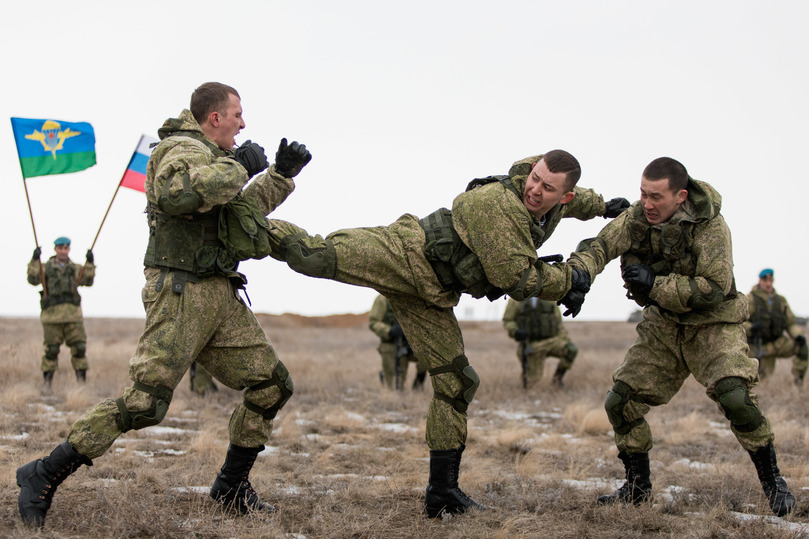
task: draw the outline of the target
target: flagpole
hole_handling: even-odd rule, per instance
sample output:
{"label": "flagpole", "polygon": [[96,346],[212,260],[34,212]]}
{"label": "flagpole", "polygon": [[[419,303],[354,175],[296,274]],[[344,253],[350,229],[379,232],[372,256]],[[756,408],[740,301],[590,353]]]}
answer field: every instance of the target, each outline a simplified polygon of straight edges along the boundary
{"label": "flagpole", "polygon": [[[35,247],[38,248],[39,244],[35,227],[33,215],[30,200],[29,194],[27,188],[27,184],[25,180],[25,176],[23,174],[23,181],[26,198],[33,232],[35,240]],[[44,268],[40,260],[40,276],[43,288],[43,297],[47,297],[47,289],[44,271]]]}
{"label": "flagpole", "polygon": [[[96,242],[114,201],[121,186],[124,177],[123,175],[118,184],[111,200],[108,206],[97,232],[91,245],[90,250],[94,248]],[[83,264],[78,277],[78,286],[80,286],[82,281],[86,266],[86,260],[84,265]]]}

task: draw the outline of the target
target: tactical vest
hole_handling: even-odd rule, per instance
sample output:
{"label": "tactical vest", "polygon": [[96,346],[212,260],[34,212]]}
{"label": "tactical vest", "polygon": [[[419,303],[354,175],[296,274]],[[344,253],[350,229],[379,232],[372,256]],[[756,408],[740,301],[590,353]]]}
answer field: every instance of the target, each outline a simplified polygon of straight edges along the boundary
{"label": "tactical vest", "polygon": [[[235,273],[240,260],[265,257],[270,253],[269,234],[269,223],[256,202],[239,194],[223,206],[217,206],[205,213],[195,212],[203,204],[190,185],[190,176],[186,170],[177,172],[181,175],[183,192],[175,198],[170,196],[171,181],[167,180],[157,204],[149,202],[147,206],[147,216],[150,232],[149,242],[144,260],[144,265],[185,271],[200,277],[219,275],[229,276]],[[183,132],[182,135],[199,141],[206,145],[216,158],[231,155],[194,132]]]}
{"label": "tactical vest", "polygon": [[[468,248],[454,229],[451,210],[442,208],[418,221],[425,232],[426,238],[424,253],[427,259],[431,264],[443,288],[461,293],[466,293],[476,298],[487,297],[491,302],[504,295],[504,291],[488,282],[484,269],[477,255]],[[523,198],[508,176],[502,175],[472,180],[467,187],[468,191],[480,186],[498,181],[521,200]],[[537,223],[531,229],[531,235],[536,248],[540,245],[544,234]]]}
{"label": "tactical vest", "polygon": [[[637,205],[628,224],[632,243],[631,248],[621,256],[621,267],[624,268],[632,264],[641,264],[651,267],[657,276],[665,276],[673,273],[693,278],[696,274],[696,258],[693,252],[693,240],[695,223],[691,221],[671,219],[667,222],[656,225],[657,229],[653,229],[646,219],[641,205]],[[635,300],[639,305],[644,306],[649,302],[647,297],[630,287],[627,297]],[[736,297],[735,277],[730,290],[724,299],[731,299]]]}
{"label": "tactical vest", "polygon": [[772,297],[772,303],[768,306],[768,301],[764,298],[757,294],[752,294],[753,299],[755,306],[755,311],[750,320],[755,323],[758,322],[761,328],[761,339],[764,344],[774,341],[780,337],[787,328],[786,307],[781,297],[775,294]]}
{"label": "tactical vest", "polygon": [[559,332],[560,326],[559,320],[554,315],[555,307],[553,302],[538,300],[536,307],[531,306],[532,300],[529,299],[520,303],[515,320],[519,329],[522,329],[528,332],[529,339],[534,341],[546,339],[554,336]]}
{"label": "tactical vest", "polygon": [[80,305],[81,301],[78,291],[78,283],[75,268],[75,264],[69,262],[62,268],[59,267],[59,263],[49,259],[45,264],[44,270],[47,295],[40,291],[41,298],[40,303],[42,310],[55,305],[66,303],[71,303],[75,305]]}

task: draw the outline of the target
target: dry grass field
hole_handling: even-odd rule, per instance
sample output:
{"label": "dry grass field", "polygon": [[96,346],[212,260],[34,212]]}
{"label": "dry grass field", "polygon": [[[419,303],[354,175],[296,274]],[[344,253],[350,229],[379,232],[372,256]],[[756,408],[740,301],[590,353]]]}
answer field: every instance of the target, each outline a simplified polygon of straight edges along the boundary
{"label": "dry grass field", "polygon": [[[376,338],[367,328],[367,316],[349,315],[320,318],[258,315],[294,379],[295,395],[279,415],[268,448],[260,454],[250,479],[260,496],[280,509],[270,518],[236,517],[217,508],[206,493],[227,451],[227,421],[240,394],[226,388],[204,399],[191,394],[187,378],[179,386],[166,419],[158,427],[126,433],[91,467],[83,467],[60,486],[42,532],[23,529],[17,515],[15,469],[29,460],[43,456],[64,439],[73,420],[100,399],[117,397],[128,384],[127,363],[143,325],[141,320],[87,319],[89,370],[87,385],[78,385],[69,366],[68,350],[63,346],[52,392],[43,391],[39,370],[41,328],[37,319],[0,319],[0,396],[0,537],[269,537],[302,538],[381,537],[490,538],[539,537],[613,538],[656,537],[733,538],[796,537],[809,535],[809,410],[806,392],[792,387],[788,361],[779,363],[775,376],[757,388],[763,409],[774,425],[781,469],[798,501],[797,511],[786,520],[772,517],[749,458],[730,433],[726,421],[698,384],[690,379],[669,405],[652,411],[648,417],[657,441],[651,455],[655,503],[637,507],[596,507],[595,497],[619,487],[623,476],[602,404],[614,370],[634,337],[634,324],[619,322],[567,322],[569,332],[581,351],[560,392],[546,382],[530,393],[522,390],[514,342],[508,339],[499,322],[464,322],[467,354],[483,381],[469,412],[469,438],[461,469],[461,488],[492,510],[434,520],[423,518],[421,510],[428,473],[428,451],[423,436],[429,391],[392,393],[379,386]],[[546,380],[557,362],[551,358],[546,366]]]}

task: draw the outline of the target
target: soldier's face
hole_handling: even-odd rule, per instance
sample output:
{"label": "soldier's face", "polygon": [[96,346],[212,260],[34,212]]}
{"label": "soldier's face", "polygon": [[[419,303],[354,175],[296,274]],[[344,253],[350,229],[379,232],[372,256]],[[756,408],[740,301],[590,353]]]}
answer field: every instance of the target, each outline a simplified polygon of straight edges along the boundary
{"label": "soldier's face", "polygon": [[673,191],[670,189],[668,179],[652,180],[642,177],[641,184],[641,201],[645,217],[650,224],[659,224],[668,220],[677,210],[687,197],[687,190]]}
{"label": "soldier's face", "polygon": [[526,208],[535,217],[540,218],[558,203],[566,203],[573,199],[574,193],[568,190],[566,184],[566,173],[560,172],[550,172],[543,158],[535,164],[526,180],[523,201]]}
{"label": "soldier's face", "polygon": [[767,275],[759,280],[759,288],[769,294],[773,292],[774,285],[773,287],[774,280],[773,276]]}
{"label": "soldier's face", "polygon": [[70,245],[55,245],[56,259],[60,262],[66,262],[69,257]]}
{"label": "soldier's face", "polygon": [[233,94],[229,94],[229,101],[226,107],[222,111],[211,113],[211,124],[214,128],[214,132],[211,138],[221,149],[231,150],[236,146],[235,137],[245,126],[242,115],[243,113],[239,98]]}

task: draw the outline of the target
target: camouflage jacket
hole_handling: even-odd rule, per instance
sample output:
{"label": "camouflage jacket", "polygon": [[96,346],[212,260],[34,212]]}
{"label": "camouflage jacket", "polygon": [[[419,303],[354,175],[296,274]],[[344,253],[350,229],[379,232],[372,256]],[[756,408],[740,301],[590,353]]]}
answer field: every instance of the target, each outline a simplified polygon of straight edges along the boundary
{"label": "camouflage jacket", "polygon": [[707,183],[689,179],[687,199],[667,222],[650,226],[645,218],[639,201],[604,227],[596,238],[583,241],[567,262],[574,267],[587,270],[593,280],[611,260],[621,256],[623,268],[628,264],[639,263],[657,267],[654,284],[648,296],[649,303],[644,307],[644,317],[664,316],[679,324],[696,325],[719,322],[742,323],[748,316],[747,298],[735,290],[730,230],[721,214],[721,195]]}
{"label": "camouflage jacket", "polygon": [[766,334],[764,336],[765,342],[773,341],[782,335],[785,330],[792,339],[802,334],[800,327],[796,324],[796,319],[786,299],[774,290],[772,294],[768,294],[756,284],[748,295],[749,320],[744,323],[745,330],[749,339],[753,339],[752,330],[752,324],[756,322],[767,327],[763,329]]}
{"label": "camouflage jacket", "polygon": [[[570,270],[564,266],[536,265],[538,257],[537,251],[549,238],[562,218],[573,217],[584,221],[604,214],[605,206],[603,198],[590,189],[574,188],[575,196],[568,204],[559,204],[550,210],[541,223],[525,208],[522,198],[508,189],[500,182],[493,182],[463,193],[454,199],[452,207],[453,226],[463,243],[478,257],[489,282],[518,300],[525,299],[512,291],[541,289],[539,297],[550,300],[560,299],[570,288]],[[513,164],[509,171],[509,178],[518,192],[522,194],[532,164],[540,160],[542,156],[538,155],[521,160]]]}
{"label": "camouflage jacket", "polygon": [[378,295],[373,304],[369,314],[369,327],[371,331],[379,337],[382,342],[392,342],[389,333],[392,326],[397,323],[396,317],[393,313],[389,300],[383,295]]}
{"label": "camouflage jacket", "polygon": [[531,298],[519,302],[509,297],[502,319],[503,324],[510,338],[514,338],[516,330],[521,328],[528,331],[530,340],[546,339],[556,335],[567,338],[567,332],[563,325],[561,312],[555,302],[540,300],[536,306],[530,306]]}
{"label": "camouflage jacket", "polygon": [[[95,274],[95,267],[93,263],[86,262],[82,273],[82,266],[68,260],[64,266],[56,262],[55,255],[45,263],[44,270],[46,277],[47,295],[41,293],[42,297],[41,302],[42,309],[40,317],[42,323],[65,323],[82,321],[82,314],[78,286],[92,286]],[[42,284],[41,261],[32,259],[28,264],[27,271],[27,279],[30,284],[36,286]],[[81,283],[77,283],[80,272],[82,276]]]}

